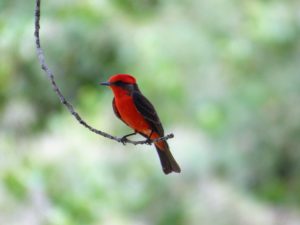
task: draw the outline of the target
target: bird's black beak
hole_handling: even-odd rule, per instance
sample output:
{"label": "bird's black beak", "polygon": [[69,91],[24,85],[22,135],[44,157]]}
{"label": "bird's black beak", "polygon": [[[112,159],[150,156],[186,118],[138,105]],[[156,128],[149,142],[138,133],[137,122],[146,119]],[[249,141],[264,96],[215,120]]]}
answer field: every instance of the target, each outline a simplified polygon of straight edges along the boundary
{"label": "bird's black beak", "polygon": [[112,84],[109,82],[101,82],[100,85],[109,86]]}

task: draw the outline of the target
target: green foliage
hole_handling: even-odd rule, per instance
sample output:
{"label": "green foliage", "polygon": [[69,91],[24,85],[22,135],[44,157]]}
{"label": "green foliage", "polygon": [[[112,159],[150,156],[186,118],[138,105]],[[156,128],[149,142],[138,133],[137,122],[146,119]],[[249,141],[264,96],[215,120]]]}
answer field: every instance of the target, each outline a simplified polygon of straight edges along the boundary
{"label": "green foliage", "polygon": [[9,171],[7,172],[6,172],[3,178],[3,182],[8,191],[9,192],[10,192],[12,196],[16,197],[17,199],[22,200],[26,197],[27,191],[27,190],[24,179],[20,173],[19,171]]}
{"label": "green foliage", "polygon": [[142,19],[146,17],[146,16],[150,14],[154,14],[160,8],[161,0],[143,0],[139,1],[129,0],[113,0],[114,4],[123,11],[126,15],[131,16],[132,16],[137,19]]}
{"label": "green foliage", "polygon": [[206,103],[202,103],[198,110],[197,115],[198,122],[202,129],[208,133],[215,134],[221,132],[225,132],[221,129],[224,128],[224,123],[226,120],[225,113],[220,104]]}
{"label": "green foliage", "polygon": [[[76,123],[59,101],[38,63],[34,48],[33,29],[33,2],[1,0],[0,5],[0,119],[0,224],[16,224],[13,219],[27,213],[37,214],[36,208],[41,208],[42,219],[34,224],[64,225],[75,224],[192,224],[236,225],[245,220],[250,224],[272,224],[268,216],[276,205],[289,212],[290,207],[299,212],[300,202],[300,141],[299,72],[300,50],[299,4],[296,0],[288,1],[212,1],[112,0],[82,1],[78,0],[42,1],[41,38],[47,61],[65,95],[85,119],[99,129],[121,136],[130,130],[112,116],[111,102],[112,96],[109,90],[97,84],[115,73],[129,73],[135,76],[143,93],[154,103],[165,127],[166,133],[175,132],[175,139],[170,140],[170,146],[183,171],[181,175],[163,176],[153,149],[147,146],[125,147],[105,139],[99,139]],[[297,225],[300,220],[297,213]]]}

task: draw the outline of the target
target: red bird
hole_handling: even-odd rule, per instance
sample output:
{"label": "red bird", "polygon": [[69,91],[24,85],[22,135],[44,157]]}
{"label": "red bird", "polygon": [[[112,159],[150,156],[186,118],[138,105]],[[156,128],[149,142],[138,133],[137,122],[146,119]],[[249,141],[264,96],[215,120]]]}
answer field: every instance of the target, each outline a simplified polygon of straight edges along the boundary
{"label": "red bird", "polygon": [[[136,80],[133,76],[126,74],[118,74],[111,77],[108,82],[102,82],[101,85],[105,85],[110,87],[114,94],[114,98],[112,102],[113,109],[117,117],[134,130],[134,133],[127,135],[123,137],[124,140],[129,136],[133,135],[137,133],[151,140],[164,136],[164,130],[161,123],[159,118],[153,106],[147,98],[143,96],[139,89],[137,85]],[[173,157],[169,149],[168,143],[165,141],[160,141],[155,143],[154,143],[159,156],[163,171],[166,175],[172,172],[180,173],[181,170],[177,163]]]}

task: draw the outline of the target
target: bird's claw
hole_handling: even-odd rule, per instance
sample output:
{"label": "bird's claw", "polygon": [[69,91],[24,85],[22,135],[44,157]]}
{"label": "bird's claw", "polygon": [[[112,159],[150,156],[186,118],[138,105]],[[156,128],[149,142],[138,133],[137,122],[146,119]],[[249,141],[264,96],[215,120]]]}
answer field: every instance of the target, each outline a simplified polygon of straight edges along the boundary
{"label": "bird's claw", "polygon": [[151,139],[149,138],[147,138],[145,143],[149,145],[151,145],[153,143]]}
{"label": "bird's claw", "polygon": [[[129,142],[131,141],[127,138],[129,136],[127,135],[124,136],[120,138],[119,137],[119,142],[120,142],[124,145],[125,145]],[[149,138],[148,138],[143,142],[148,145],[152,145],[153,141]]]}
{"label": "bird's claw", "polygon": [[119,140],[123,145],[127,145],[126,144],[128,141],[127,137],[125,136],[121,137]]}
{"label": "bird's claw", "polygon": [[122,136],[124,137],[119,138],[119,142],[120,142],[124,145],[129,142],[131,142],[127,137],[131,136],[136,134],[136,132],[129,134]]}

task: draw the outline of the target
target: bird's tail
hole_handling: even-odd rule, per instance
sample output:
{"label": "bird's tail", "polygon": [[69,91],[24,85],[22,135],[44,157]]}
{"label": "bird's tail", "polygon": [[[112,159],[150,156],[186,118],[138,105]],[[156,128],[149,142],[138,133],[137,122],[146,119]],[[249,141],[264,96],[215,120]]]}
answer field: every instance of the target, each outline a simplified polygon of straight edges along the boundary
{"label": "bird's tail", "polygon": [[179,166],[172,155],[169,149],[169,147],[166,141],[160,141],[155,144],[155,146],[159,156],[163,171],[166,174],[168,174],[172,172],[180,173],[181,171],[180,167]]}

